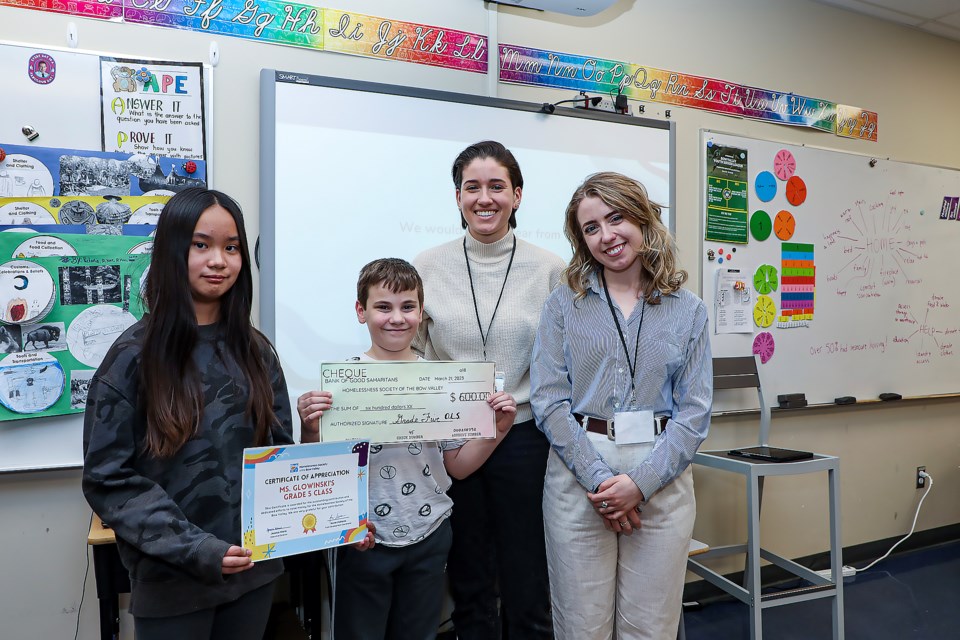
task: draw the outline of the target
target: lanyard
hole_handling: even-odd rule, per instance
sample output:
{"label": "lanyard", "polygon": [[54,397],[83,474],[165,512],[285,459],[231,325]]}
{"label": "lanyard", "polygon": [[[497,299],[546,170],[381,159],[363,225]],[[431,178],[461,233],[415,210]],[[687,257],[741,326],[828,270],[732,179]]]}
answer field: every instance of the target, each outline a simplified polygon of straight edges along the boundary
{"label": "lanyard", "polygon": [[477,321],[483,348],[483,358],[485,362],[487,358],[486,347],[493,321],[499,308],[515,255],[517,244],[516,236],[514,236],[512,249],[500,293],[498,298],[485,335],[480,318],[473,278],[470,266],[470,261],[467,254],[466,237],[464,237],[463,244],[463,248],[466,265],[470,282],[473,302]]}
{"label": "lanyard", "polygon": [[613,306],[610,292],[605,279],[604,271],[600,269],[600,276],[605,292],[609,309],[615,323],[621,343],[624,349],[628,365],[631,375],[631,389],[634,399],[636,398],[635,380],[636,368],[638,364],[638,352],[639,338],[642,327],[643,319],[645,308],[645,299],[642,299],[641,314],[636,339],[634,357],[633,363],[631,362],[629,353],[624,334]]}

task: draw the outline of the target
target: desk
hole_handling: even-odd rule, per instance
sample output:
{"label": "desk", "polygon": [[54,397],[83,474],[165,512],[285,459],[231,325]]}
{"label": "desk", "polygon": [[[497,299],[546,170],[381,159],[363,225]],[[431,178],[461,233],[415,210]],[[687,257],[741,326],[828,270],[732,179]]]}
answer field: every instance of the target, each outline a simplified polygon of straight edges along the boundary
{"label": "desk", "polygon": [[[119,640],[119,593],[130,593],[129,575],[120,559],[113,530],[104,526],[99,516],[93,514],[87,542],[92,548],[100,618],[100,640]],[[285,558],[286,565],[291,576],[291,596],[294,604],[300,612],[300,624],[315,638],[321,638],[321,611],[323,599],[319,576],[326,574],[322,551]]]}
{"label": "desk", "polygon": [[99,516],[93,514],[87,543],[92,547],[100,617],[100,640],[119,640],[119,594],[130,592],[129,575],[120,560],[114,532],[104,526]]}

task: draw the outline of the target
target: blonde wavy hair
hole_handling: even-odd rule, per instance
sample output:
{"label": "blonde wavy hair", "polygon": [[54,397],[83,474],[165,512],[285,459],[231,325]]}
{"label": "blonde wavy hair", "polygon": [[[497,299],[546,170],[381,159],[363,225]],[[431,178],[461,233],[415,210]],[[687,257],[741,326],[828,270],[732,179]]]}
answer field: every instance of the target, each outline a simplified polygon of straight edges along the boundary
{"label": "blonde wavy hair", "polygon": [[590,276],[602,267],[590,253],[577,217],[579,206],[585,198],[596,197],[640,229],[643,239],[642,247],[631,247],[638,252],[640,265],[646,277],[643,294],[645,301],[649,304],[660,304],[660,295],[677,291],[688,278],[687,272],[677,268],[675,242],[669,231],[660,218],[661,206],[651,201],[644,186],[636,180],[615,172],[601,172],[589,176],[575,191],[566,209],[564,230],[573,250],[573,256],[564,273],[567,283],[576,294],[577,300],[585,296]]}

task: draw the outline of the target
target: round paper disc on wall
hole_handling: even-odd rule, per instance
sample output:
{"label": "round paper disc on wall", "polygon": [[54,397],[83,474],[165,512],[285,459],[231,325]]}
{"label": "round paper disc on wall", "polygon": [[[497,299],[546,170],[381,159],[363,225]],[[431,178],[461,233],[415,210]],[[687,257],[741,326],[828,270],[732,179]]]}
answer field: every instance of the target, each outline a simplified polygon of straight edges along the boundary
{"label": "round paper disc on wall", "polygon": [[760,332],[755,338],[753,342],[752,349],[753,353],[760,356],[761,363],[766,364],[773,356],[775,349],[775,341],[771,332]]}
{"label": "round paper disc on wall", "polygon": [[795,220],[793,215],[789,212],[785,210],[781,210],[777,215],[773,224],[774,232],[779,239],[786,241],[792,237],[795,231]]}
{"label": "round paper disc on wall", "polygon": [[58,360],[48,353],[38,352],[11,354],[0,361],[0,403],[11,411],[22,414],[30,414],[42,412],[52,406],[61,396],[65,387],[65,374]]}
{"label": "round paper disc on wall", "polygon": [[37,264],[26,260],[16,260],[0,265],[0,320],[12,324],[25,324],[38,321],[47,314],[52,307],[55,297],[54,280],[48,272]]}
{"label": "round paper disc on wall", "polygon": [[754,277],[754,287],[757,292],[762,295],[766,295],[778,289],[778,274],[777,270],[773,265],[765,264],[757,268]]}
{"label": "round paper disc on wall", "polygon": [[807,195],[807,191],[805,183],[799,176],[793,176],[787,181],[786,190],[786,196],[789,203],[794,206],[800,206],[806,199]]}
{"label": "round paper disc on wall", "polygon": [[764,295],[759,295],[756,303],[754,307],[754,319],[757,326],[762,327],[768,327],[772,325],[776,316],[776,305],[771,297]]}
{"label": "round paper disc on wall", "polygon": [[796,162],[793,154],[788,149],[782,149],[774,156],[774,172],[777,178],[781,180],[787,180],[794,175],[796,168]]}
{"label": "round paper disc on wall", "polygon": [[770,171],[763,171],[756,176],[755,181],[755,189],[757,197],[763,202],[768,202],[773,199],[777,191],[777,182],[775,177]]}
{"label": "round paper disc on wall", "polygon": [[133,315],[119,307],[108,305],[96,305],[82,311],[73,321],[67,329],[67,342],[69,350],[76,359],[93,368],[98,367],[112,344],[125,330],[137,321]]}
{"label": "round paper disc on wall", "polygon": [[773,227],[771,219],[768,213],[762,210],[758,210],[750,217],[750,231],[756,241],[765,241],[771,234]]}

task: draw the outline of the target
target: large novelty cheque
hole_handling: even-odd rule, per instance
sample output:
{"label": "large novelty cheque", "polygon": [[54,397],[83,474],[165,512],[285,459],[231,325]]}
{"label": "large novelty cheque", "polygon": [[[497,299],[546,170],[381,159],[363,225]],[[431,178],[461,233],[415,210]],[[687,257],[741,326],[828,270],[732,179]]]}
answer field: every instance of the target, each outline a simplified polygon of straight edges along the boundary
{"label": "large novelty cheque", "polygon": [[491,438],[496,436],[495,413],[486,401],[495,388],[495,364],[490,362],[450,362],[434,361],[398,362],[352,361],[321,363],[321,390],[332,392],[332,407],[322,415],[320,434],[323,442],[363,439],[376,443],[406,442],[428,440]]}
{"label": "large novelty cheque", "polygon": [[243,526],[243,547],[252,551],[253,561],[293,555],[362,541],[366,535],[368,516],[368,491],[367,478],[369,442],[336,442],[244,449],[241,515]]}

